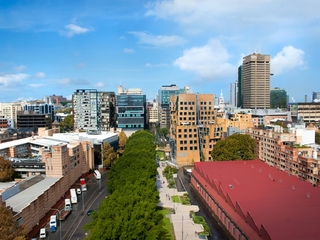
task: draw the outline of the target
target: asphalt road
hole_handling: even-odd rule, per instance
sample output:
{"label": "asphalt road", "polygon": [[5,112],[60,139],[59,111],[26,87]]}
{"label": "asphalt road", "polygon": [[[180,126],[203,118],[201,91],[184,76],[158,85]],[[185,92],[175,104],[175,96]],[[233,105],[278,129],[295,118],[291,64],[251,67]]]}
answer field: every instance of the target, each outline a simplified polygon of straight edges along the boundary
{"label": "asphalt road", "polygon": [[183,168],[179,168],[178,173],[178,177],[180,178],[175,181],[180,183],[176,185],[178,189],[182,186],[182,190],[183,192],[185,187],[185,191],[187,191],[192,204],[197,205],[198,205],[199,209],[199,214],[196,214],[202,216],[205,220],[210,228],[211,236],[207,238],[209,239],[207,240],[227,240],[231,239],[228,236],[220,226],[218,223],[206,208],[202,201],[197,197],[196,193],[191,189],[188,175],[186,174],[185,173]]}
{"label": "asphalt road", "polygon": [[[78,204],[72,204],[73,210],[66,220],[62,221],[62,240],[81,240],[85,238],[85,231],[81,228],[90,221],[90,216],[86,215],[88,210],[96,210],[100,204],[107,194],[106,187],[107,178],[105,172],[102,176],[101,180],[97,180],[93,177],[87,181],[87,188],[88,190],[80,195],[78,195]],[[56,240],[60,239],[60,228],[58,220],[58,227],[56,232],[52,233],[47,231],[47,239]],[[49,224],[46,228],[49,229]]]}

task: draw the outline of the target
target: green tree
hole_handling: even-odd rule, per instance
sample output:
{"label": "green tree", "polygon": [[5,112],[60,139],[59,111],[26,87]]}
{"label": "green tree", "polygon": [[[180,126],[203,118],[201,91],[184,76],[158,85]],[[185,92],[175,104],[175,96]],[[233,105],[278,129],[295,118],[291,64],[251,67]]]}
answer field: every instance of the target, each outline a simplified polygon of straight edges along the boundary
{"label": "green tree", "polygon": [[315,143],[320,144],[320,133],[319,132],[315,132]]}
{"label": "green tree", "polygon": [[14,171],[10,161],[9,160],[5,160],[4,157],[0,156],[0,182],[11,181],[14,173]]}
{"label": "green tree", "polygon": [[255,143],[253,139],[248,135],[244,134],[233,134],[225,139],[221,140],[218,141],[214,147],[212,152],[211,155],[214,161],[220,161],[241,160],[252,160],[256,157],[254,152],[255,148]]}
{"label": "green tree", "polygon": [[60,123],[60,130],[61,132],[65,132],[72,131],[74,126],[73,115],[69,115],[65,117]]}
{"label": "green tree", "polygon": [[122,130],[119,134],[118,139],[119,137],[118,142],[118,148],[119,146],[118,151],[120,153],[122,153],[126,144],[127,140],[127,136],[126,135]]}
{"label": "green tree", "polygon": [[164,227],[163,215],[160,212],[157,206],[159,199],[159,193],[155,184],[155,180],[158,172],[155,160],[156,153],[155,150],[154,137],[152,133],[145,130],[141,130],[131,135],[128,139],[123,155],[117,160],[117,164],[113,165],[108,173],[108,192],[112,194],[103,201],[98,210],[91,215],[91,220],[84,228],[89,234],[86,239],[90,240],[97,239],[107,239],[145,240],[143,239],[157,240],[168,239],[168,234]]}
{"label": "green tree", "polygon": [[5,240],[26,240],[26,230],[24,226],[22,225],[18,226],[18,222],[14,219],[12,212],[12,211],[4,207],[0,207],[0,239]]}
{"label": "green tree", "polygon": [[110,144],[111,143],[104,143],[103,146],[102,151],[103,165],[107,167],[110,167],[115,160],[116,160],[117,156],[117,155],[113,148]]}
{"label": "green tree", "polygon": [[159,134],[165,136],[166,137],[167,136],[169,132],[167,128],[160,128],[159,130]]}

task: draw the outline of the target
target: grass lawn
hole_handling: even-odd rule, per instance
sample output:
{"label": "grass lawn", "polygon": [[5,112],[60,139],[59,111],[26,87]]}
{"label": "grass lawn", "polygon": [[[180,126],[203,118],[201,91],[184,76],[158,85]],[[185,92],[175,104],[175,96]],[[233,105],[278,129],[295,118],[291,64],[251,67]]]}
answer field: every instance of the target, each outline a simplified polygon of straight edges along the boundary
{"label": "grass lawn", "polygon": [[170,222],[170,219],[165,216],[168,214],[169,214],[169,210],[167,209],[162,209],[161,211],[160,209],[160,213],[162,213],[164,217],[165,226],[163,227],[167,230],[169,237],[170,235],[170,240],[174,240],[174,235],[172,226]]}
{"label": "grass lawn", "polygon": [[175,195],[176,196],[172,196],[171,198],[174,203],[180,203],[180,199],[179,196]]}

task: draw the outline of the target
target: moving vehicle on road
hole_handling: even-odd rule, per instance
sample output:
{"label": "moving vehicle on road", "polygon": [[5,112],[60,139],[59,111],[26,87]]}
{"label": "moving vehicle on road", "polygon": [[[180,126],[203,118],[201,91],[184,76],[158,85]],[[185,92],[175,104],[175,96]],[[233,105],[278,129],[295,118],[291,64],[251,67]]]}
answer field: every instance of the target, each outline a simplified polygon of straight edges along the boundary
{"label": "moving vehicle on road", "polygon": [[70,199],[65,199],[65,205],[63,210],[62,210],[60,215],[59,216],[59,220],[63,221],[64,220],[70,215],[72,211],[72,207]]}
{"label": "moving vehicle on road", "polygon": [[87,211],[87,215],[90,216],[93,211],[92,209],[91,209]]}
{"label": "moving vehicle on road", "polygon": [[87,191],[87,187],[85,178],[81,178],[80,181],[82,193],[84,191]]}
{"label": "moving vehicle on road", "polygon": [[99,180],[101,179],[101,174],[98,170],[94,170],[94,175],[98,181]]}
{"label": "moving vehicle on road", "polygon": [[55,232],[57,227],[57,219],[56,215],[52,215],[50,218],[50,222],[49,227],[50,225],[50,230],[51,232]]}
{"label": "moving vehicle on road", "polygon": [[70,189],[71,199],[71,203],[73,204],[77,203],[77,197],[76,190],[74,189]]}
{"label": "moving vehicle on road", "polygon": [[41,227],[40,232],[39,238],[41,239],[46,238],[46,229],[44,228],[42,228]]}
{"label": "moving vehicle on road", "polygon": [[76,191],[79,196],[81,193],[82,193],[80,188],[77,188]]}

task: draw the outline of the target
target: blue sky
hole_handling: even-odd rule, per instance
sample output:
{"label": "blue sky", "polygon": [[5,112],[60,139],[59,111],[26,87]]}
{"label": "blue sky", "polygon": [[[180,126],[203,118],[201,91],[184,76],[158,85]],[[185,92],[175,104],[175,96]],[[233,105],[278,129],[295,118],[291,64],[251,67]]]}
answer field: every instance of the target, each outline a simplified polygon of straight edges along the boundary
{"label": "blue sky", "polygon": [[227,102],[229,98],[229,84],[237,79],[237,68],[241,62],[243,56],[256,52],[271,55],[271,71],[274,75],[271,80],[271,87],[285,88],[291,98],[302,102],[306,94],[310,100],[312,91],[320,91],[319,81],[320,71],[319,63],[320,49],[320,1],[308,0],[291,0],[244,0],[115,0],[0,0],[0,102],[9,102],[24,99],[40,99],[44,96],[54,94],[70,97],[76,89],[97,89],[103,91],[116,91],[120,84],[127,88],[141,88],[148,99],[153,99],[162,85],[175,84],[180,87],[189,86],[194,93],[213,93],[218,95],[222,89]]}

